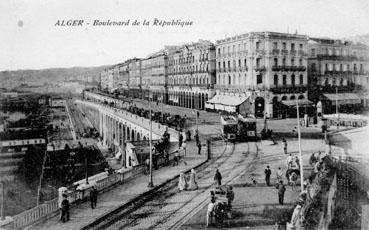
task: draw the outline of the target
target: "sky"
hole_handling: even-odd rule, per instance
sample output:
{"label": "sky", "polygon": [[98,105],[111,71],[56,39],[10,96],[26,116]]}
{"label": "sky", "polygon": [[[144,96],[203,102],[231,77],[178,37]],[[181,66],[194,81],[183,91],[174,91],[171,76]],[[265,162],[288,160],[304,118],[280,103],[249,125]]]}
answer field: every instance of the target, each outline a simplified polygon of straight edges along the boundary
{"label": "sky", "polygon": [[[356,35],[369,34],[369,0],[363,0],[83,0],[0,0],[0,70],[37,69],[60,67],[112,65],[133,57],[141,58],[161,49],[166,45],[177,45],[202,39],[214,42],[225,37],[254,31],[297,32],[301,34],[317,37],[325,37],[342,38]],[[125,21],[129,19],[131,23],[135,20],[141,21],[145,20],[150,22],[150,26],[93,26],[94,20]],[[167,21],[175,20],[192,21],[194,25],[185,27],[173,26],[162,27],[151,25],[155,18]],[[84,20],[83,26],[56,26],[58,20]]]}

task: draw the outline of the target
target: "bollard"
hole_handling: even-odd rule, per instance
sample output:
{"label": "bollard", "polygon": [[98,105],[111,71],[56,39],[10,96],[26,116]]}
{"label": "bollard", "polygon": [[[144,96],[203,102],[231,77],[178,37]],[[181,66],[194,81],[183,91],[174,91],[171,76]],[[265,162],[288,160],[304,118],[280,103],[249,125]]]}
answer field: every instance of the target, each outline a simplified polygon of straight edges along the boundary
{"label": "bollard", "polygon": [[211,140],[207,139],[207,158],[208,160],[211,159],[211,150],[210,141]]}

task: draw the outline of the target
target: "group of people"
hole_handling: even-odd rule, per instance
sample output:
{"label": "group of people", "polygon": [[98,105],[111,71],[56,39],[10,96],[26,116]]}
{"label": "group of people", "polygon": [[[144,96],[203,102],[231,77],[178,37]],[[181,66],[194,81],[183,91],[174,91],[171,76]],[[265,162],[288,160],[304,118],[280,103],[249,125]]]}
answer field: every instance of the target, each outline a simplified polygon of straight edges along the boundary
{"label": "group of people", "polygon": [[196,172],[193,168],[191,171],[189,182],[187,182],[186,176],[182,170],[180,173],[179,178],[178,187],[180,191],[187,190],[196,190],[198,189],[198,185],[196,179]]}
{"label": "group of people", "polygon": [[[68,197],[66,193],[64,193],[63,192],[62,197],[63,198],[60,204],[60,220],[64,223],[70,220],[70,203],[68,199]],[[95,209],[97,204],[97,201],[98,191],[95,186],[93,186],[90,191],[89,197],[92,210],[93,209]]]}

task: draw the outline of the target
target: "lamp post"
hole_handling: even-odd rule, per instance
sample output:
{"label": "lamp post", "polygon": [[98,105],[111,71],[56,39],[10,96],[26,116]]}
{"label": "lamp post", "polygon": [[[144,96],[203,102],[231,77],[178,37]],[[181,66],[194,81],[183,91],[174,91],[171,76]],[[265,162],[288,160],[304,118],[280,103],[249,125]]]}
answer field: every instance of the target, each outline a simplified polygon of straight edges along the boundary
{"label": "lamp post", "polygon": [[340,124],[339,120],[339,116],[338,101],[338,88],[336,85],[336,109],[337,123],[337,129],[339,129]]}
{"label": "lamp post", "polygon": [[151,102],[151,92],[149,87],[149,109],[150,127],[149,142],[150,160],[150,173],[148,187],[152,187],[154,186],[153,182],[152,167],[152,158],[153,160],[152,153],[152,119]]}
{"label": "lamp post", "polygon": [[2,221],[5,220],[5,217],[3,212],[4,208],[4,186],[3,182],[0,182],[1,188],[1,219]]}
{"label": "lamp post", "polygon": [[299,154],[300,170],[301,189],[302,192],[303,190],[303,178],[304,180],[303,173],[303,168],[302,159],[301,142],[301,134],[300,130],[299,107],[298,101],[296,99],[297,116],[297,124],[298,132]]}

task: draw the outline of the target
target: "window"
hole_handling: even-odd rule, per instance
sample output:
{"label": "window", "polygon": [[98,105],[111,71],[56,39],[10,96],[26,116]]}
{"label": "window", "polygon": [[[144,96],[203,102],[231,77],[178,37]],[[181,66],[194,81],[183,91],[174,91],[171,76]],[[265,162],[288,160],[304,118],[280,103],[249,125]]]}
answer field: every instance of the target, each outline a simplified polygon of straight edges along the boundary
{"label": "window", "polygon": [[336,64],[333,64],[333,71],[336,71]]}
{"label": "window", "polygon": [[291,85],[294,86],[295,86],[295,76],[293,73],[291,76]]}
{"label": "window", "polygon": [[341,78],[340,81],[340,85],[343,86],[343,78]]}
{"label": "window", "polygon": [[333,86],[336,85],[336,79],[332,79],[332,84]]}
{"label": "window", "polygon": [[286,48],[286,43],[284,41],[283,46],[284,51]]}
{"label": "window", "polygon": [[274,58],[274,66],[278,66],[278,59],[276,58]]}
{"label": "window", "polygon": [[299,59],[299,66],[303,66],[303,60],[301,59]]}
{"label": "window", "polygon": [[360,64],[360,72],[363,72],[365,70],[363,68],[363,64]]}
{"label": "window", "polygon": [[282,60],[282,65],[285,66],[286,66],[286,59],[284,57]]}
{"label": "window", "polygon": [[343,71],[343,66],[344,65],[340,64],[340,71]]}
{"label": "window", "polygon": [[218,49],[218,55],[222,54],[221,53],[221,49],[219,47]]}
{"label": "window", "polygon": [[287,76],[285,75],[283,75],[283,86],[286,86],[287,82]]}
{"label": "window", "polygon": [[295,66],[294,59],[292,57],[291,62],[291,66]]}
{"label": "window", "polygon": [[315,49],[311,49],[311,55],[314,56],[315,56]]}
{"label": "window", "polygon": [[323,85],[328,86],[328,78],[325,79],[325,84]]}
{"label": "window", "polygon": [[278,43],[277,42],[273,42],[273,49],[278,49]]}
{"label": "window", "polygon": [[299,44],[299,49],[302,50],[303,48],[303,44]]}
{"label": "window", "polygon": [[274,75],[274,85],[277,86],[278,84],[278,75]]}
{"label": "window", "polygon": [[299,77],[300,86],[301,85],[305,84],[304,83],[303,76],[302,73]]}
{"label": "window", "polygon": [[258,75],[257,76],[257,84],[262,84],[262,75],[260,74]]}
{"label": "window", "polygon": [[231,67],[231,63],[232,62],[228,61],[228,69],[232,68]]}
{"label": "window", "polygon": [[225,52],[225,47],[223,47],[223,55]]}
{"label": "window", "polygon": [[228,84],[231,85],[231,76],[229,74],[228,79]]}
{"label": "window", "polygon": [[247,68],[247,59],[244,59],[244,67]]}
{"label": "window", "polygon": [[347,71],[350,71],[350,66],[351,65],[347,64]]}
{"label": "window", "polygon": [[244,50],[248,49],[247,48],[247,43],[244,43]]}
{"label": "window", "polygon": [[357,67],[355,63],[354,66],[354,72],[357,72]]}
{"label": "window", "polygon": [[233,54],[235,51],[235,45],[233,45],[232,50]]}
{"label": "window", "polygon": [[291,43],[291,50],[295,50],[295,44],[293,43]]}
{"label": "window", "polygon": [[325,71],[328,71],[328,64],[326,62],[325,67]]}
{"label": "window", "polygon": [[260,47],[260,42],[256,42],[256,51],[258,51]]}
{"label": "window", "polygon": [[241,67],[241,59],[239,59],[238,62],[238,67]]}

